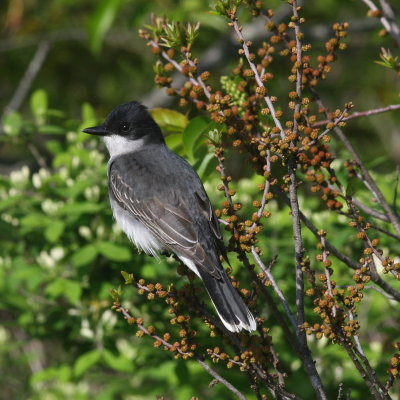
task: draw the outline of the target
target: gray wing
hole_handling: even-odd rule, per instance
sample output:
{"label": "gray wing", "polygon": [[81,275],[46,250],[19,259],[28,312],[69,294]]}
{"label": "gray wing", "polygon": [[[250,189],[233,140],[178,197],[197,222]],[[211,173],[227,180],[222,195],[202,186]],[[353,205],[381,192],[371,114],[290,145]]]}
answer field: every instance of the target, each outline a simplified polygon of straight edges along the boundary
{"label": "gray wing", "polygon": [[206,193],[196,173],[185,161],[171,152],[167,161],[170,167],[172,159],[174,169],[168,168],[168,174],[163,167],[165,154],[143,154],[136,152],[135,156],[127,154],[114,160],[109,167],[109,189],[112,196],[120,205],[150,230],[159,241],[172,251],[191,259],[196,265],[216,278],[220,278],[220,272],[221,266],[218,257],[219,253],[225,256],[225,250],[223,244],[218,222]]}

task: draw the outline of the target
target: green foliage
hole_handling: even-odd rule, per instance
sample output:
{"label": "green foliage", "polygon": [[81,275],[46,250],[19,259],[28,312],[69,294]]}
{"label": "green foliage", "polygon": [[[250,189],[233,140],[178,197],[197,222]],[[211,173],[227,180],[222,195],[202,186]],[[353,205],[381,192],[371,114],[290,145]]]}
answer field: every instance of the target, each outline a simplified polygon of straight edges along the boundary
{"label": "green foliage", "polygon": [[[207,3],[199,0],[150,2],[142,0],[88,2],[68,1],[50,3],[33,1],[19,9],[19,2],[10,2],[2,35],[3,66],[2,106],[11,98],[33,54],[37,37],[51,38],[52,48],[21,110],[8,112],[1,120],[5,135],[1,136],[3,170],[0,177],[0,360],[2,397],[13,399],[147,399],[162,395],[172,399],[206,398],[227,399],[234,397],[222,384],[210,385],[211,377],[195,361],[175,360],[169,352],[154,348],[152,339],[134,337],[136,329],[111,309],[112,302],[122,302],[134,315],[154,324],[157,330],[170,329],[173,336],[179,339],[179,328],[168,325],[171,317],[163,299],[149,300],[132,287],[136,277],[182,288],[187,278],[175,274],[177,263],[164,257],[159,261],[139,253],[114,224],[108,203],[105,150],[98,140],[81,133],[82,128],[98,124],[95,107],[102,116],[118,103],[140,97],[153,88],[152,58],[132,32],[148,20],[150,11],[190,22],[170,25],[171,34],[162,41],[170,47],[191,46],[196,37],[195,56],[219,41],[228,28],[222,16],[234,2],[217,2],[218,16],[206,11]],[[365,45],[365,32],[353,32],[349,44],[351,50],[338,59],[335,79],[324,81],[322,90],[329,94],[328,103],[333,106],[353,99],[358,111],[371,107],[371,99],[382,98],[388,103],[398,101],[395,83],[371,61],[377,58],[377,46],[392,46],[391,38],[373,38]],[[166,134],[166,143],[195,166],[216,209],[226,198],[216,189],[221,182],[215,171],[217,161],[208,143],[221,144],[226,136],[226,127],[193,109],[185,114],[159,107],[151,112]],[[380,376],[385,376],[399,328],[396,307],[379,293],[366,290],[357,316],[363,329],[360,335],[367,356]],[[266,260],[279,256],[272,273],[291,306],[294,302],[292,224],[289,210],[274,198],[267,204],[271,215],[259,236],[259,245]],[[348,133],[387,199],[392,199],[396,176],[383,146],[395,149],[385,137],[377,138],[370,129],[375,125],[398,127],[398,120],[376,118],[357,121]],[[350,387],[354,399],[369,395],[343,349],[311,336],[309,342],[330,397],[337,398],[337,380]],[[306,190],[299,200],[301,208],[316,226],[330,229],[326,239],[356,260],[364,247],[344,218],[332,214],[314,193]],[[231,188],[238,190],[235,200],[243,204],[238,217],[244,218],[254,212],[253,200],[262,196],[258,187],[266,181],[249,170],[247,157],[230,150],[225,153],[227,169],[234,177]],[[288,390],[312,398],[306,375],[288,345],[269,308],[259,303],[286,375]],[[355,20],[361,15],[358,2],[348,2],[340,7],[333,0],[314,4],[303,11],[308,22],[330,25],[342,15]],[[242,77],[230,75],[231,55],[224,53],[223,65],[215,67],[210,81],[229,94],[243,117],[246,91],[238,88]],[[337,159],[334,168],[348,195],[369,203],[371,192],[349,176],[342,163],[351,156],[332,143]],[[226,370],[224,364],[211,365],[249,398],[254,398],[245,376],[237,369]],[[279,62],[266,67],[276,77],[270,86],[279,99],[286,98],[287,76],[281,73],[286,61],[278,57]],[[201,349],[216,345],[216,339],[209,337],[210,332],[195,315],[192,322],[198,330],[198,341]],[[339,262],[335,266],[333,278],[343,288],[353,283],[347,267]],[[319,252],[314,235],[303,229],[304,242],[312,266]],[[398,71],[398,56],[384,51],[378,64]],[[306,298],[307,319],[313,323],[319,322],[311,299]],[[386,253],[390,247],[399,252],[397,241],[383,236],[380,246]],[[242,279],[242,262],[230,255],[233,274]],[[315,41],[309,54],[316,55],[322,45]],[[208,297],[195,279],[202,301]],[[384,278],[385,269],[378,262],[378,273]],[[278,165],[277,176],[285,175]],[[271,1],[272,6],[281,5],[280,1]],[[198,36],[198,21],[203,23]],[[224,232],[227,244],[230,232]]]}

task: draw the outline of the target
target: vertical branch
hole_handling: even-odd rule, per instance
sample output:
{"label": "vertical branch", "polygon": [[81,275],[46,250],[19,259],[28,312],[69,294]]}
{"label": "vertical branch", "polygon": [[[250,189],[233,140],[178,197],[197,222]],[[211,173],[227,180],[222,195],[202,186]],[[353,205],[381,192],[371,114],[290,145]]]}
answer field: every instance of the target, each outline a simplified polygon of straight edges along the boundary
{"label": "vertical branch", "polygon": [[[21,106],[34,80],[41,68],[46,58],[47,54],[49,50],[49,45],[46,41],[42,41],[38,46],[36,51],[30,63],[13,96],[9,102],[4,109],[1,119],[2,119],[10,112],[14,110],[18,110]],[[2,129],[0,126],[0,133],[2,133]]]}

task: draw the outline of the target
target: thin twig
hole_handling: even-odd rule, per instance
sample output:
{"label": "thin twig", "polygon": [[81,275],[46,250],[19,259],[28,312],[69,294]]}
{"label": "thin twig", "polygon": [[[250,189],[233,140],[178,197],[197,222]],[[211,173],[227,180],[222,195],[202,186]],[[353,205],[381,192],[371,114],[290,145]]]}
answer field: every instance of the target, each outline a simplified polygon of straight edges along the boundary
{"label": "thin twig", "polygon": [[[320,134],[319,134],[317,138],[308,143],[307,142],[307,147],[311,146],[318,142],[343,120],[345,119],[345,116],[349,108],[346,107],[339,116],[340,117],[336,118],[333,122],[328,120],[327,125],[329,122],[334,125],[328,127]],[[303,145],[299,150],[300,151],[304,150],[305,145],[304,147]],[[315,125],[316,124],[312,125],[315,126]]]}
{"label": "thin twig", "polygon": [[[342,142],[360,168],[363,180],[372,190],[377,199],[377,200],[385,212],[397,233],[400,234],[400,220],[387,202],[384,196],[367,169],[363,163],[360,157],[349,141],[342,129],[341,130],[337,125],[334,129],[335,133]],[[328,119],[329,117],[327,110],[318,94],[311,86],[309,87],[315,98],[320,108],[324,110]]]}
{"label": "thin twig", "polygon": [[300,331],[297,323],[295,317],[291,311],[286,299],[283,294],[276,282],[271,272],[262,261],[255,249],[252,245],[251,251],[254,259],[256,263],[264,273],[269,281],[271,282],[271,285],[278,297],[291,323],[295,330],[297,337]]}
{"label": "thin twig", "polygon": [[[255,65],[251,60],[248,42],[246,42],[243,36],[241,27],[239,27],[236,17],[231,23],[241,43],[244,53],[249,65],[253,72],[257,85],[261,88],[265,88],[261,77]],[[263,97],[270,111],[270,115],[271,115],[274,121],[275,125],[279,130],[282,141],[285,139],[285,135],[284,130],[281,123],[276,115],[276,111],[270,96],[266,95]]]}
{"label": "thin twig", "polygon": [[397,210],[397,201],[399,185],[400,173],[400,165],[397,165],[396,168],[396,179],[394,191],[393,200],[393,209],[396,215],[399,216],[399,214]]}
{"label": "thin twig", "polygon": [[378,8],[372,0],[360,0],[368,6],[371,11],[377,14],[381,23],[385,29],[396,41],[398,46],[400,47],[400,30],[396,22],[393,11],[390,6],[386,1],[382,0],[381,1],[382,10],[379,10]]}
{"label": "thin twig", "polygon": [[353,203],[360,209],[366,213],[370,216],[381,220],[387,222],[389,222],[389,218],[384,214],[380,213],[377,211],[367,206],[357,199],[353,198],[352,199]]}
{"label": "thin twig", "polygon": [[45,158],[42,156],[37,148],[32,142],[28,142],[27,146],[33,156],[38,164],[41,168],[47,168],[47,166]]}
{"label": "thin twig", "polygon": [[[334,298],[332,290],[332,285],[330,277],[330,272],[329,268],[326,267],[325,264],[328,260],[327,255],[326,243],[326,239],[324,235],[320,235],[320,240],[322,248],[322,260],[324,264],[325,273],[328,291],[329,295],[334,302]],[[336,317],[336,307],[335,302],[332,308],[332,313],[333,317]]]}
{"label": "thin twig", "polygon": [[[356,118],[365,117],[387,112],[396,110],[400,109],[400,104],[396,104],[394,105],[390,105],[386,107],[378,108],[360,112],[354,112],[348,116],[344,116],[342,119],[343,122]],[[314,128],[321,126],[324,126],[333,121],[329,120],[323,120],[315,123],[311,126]]]}
{"label": "thin twig", "polygon": [[367,290],[373,290],[379,293],[385,297],[389,300],[395,300],[395,298],[387,293],[383,290],[375,286],[369,285],[368,286],[364,286],[364,289]]}
{"label": "thin twig", "polygon": [[[370,274],[373,282],[379,286],[396,300],[400,302],[400,292],[394,288],[379,276],[379,275],[375,270],[371,268]],[[360,265],[358,264],[349,257],[340,251],[332,244],[326,239],[326,247],[332,255],[341,261],[345,264],[352,269],[356,270],[360,268]],[[312,232],[317,239],[319,239],[319,230],[300,210],[300,217],[305,226]],[[278,193],[281,198],[290,206],[289,200],[286,194],[279,191]]]}
{"label": "thin twig", "polygon": [[[34,80],[39,72],[46,58],[47,54],[49,50],[49,45],[47,41],[42,41],[38,46],[36,51],[18,86],[11,99],[4,109],[1,119],[2,121],[9,112],[16,110],[20,108],[30,89]],[[0,135],[3,130],[0,125]]]}
{"label": "thin twig", "polygon": [[[241,400],[246,400],[246,397],[228,381],[220,376],[218,373],[202,360],[199,356],[193,355],[189,352],[182,351],[179,347],[175,347],[177,352],[182,355],[188,356],[193,359],[197,362],[212,376],[219,382],[229,389],[233,393]],[[156,335],[150,333],[142,324],[136,323],[137,327],[145,334],[162,343],[166,348],[170,349],[174,347],[174,346],[162,338]],[[133,318],[129,313],[123,306],[120,306],[116,309],[121,312],[126,319],[129,320]]]}

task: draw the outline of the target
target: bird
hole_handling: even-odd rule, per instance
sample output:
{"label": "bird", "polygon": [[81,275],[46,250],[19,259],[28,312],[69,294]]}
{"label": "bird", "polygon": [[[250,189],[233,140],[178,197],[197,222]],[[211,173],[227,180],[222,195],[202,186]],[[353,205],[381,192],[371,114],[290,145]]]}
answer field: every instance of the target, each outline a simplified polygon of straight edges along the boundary
{"label": "bird", "polygon": [[103,124],[83,129],[84,133],[101,136],[109,153],[109,160],[107,166],[109,195],[113,216],[120,227],[138,249],[157,258],[164,253],[173,253],[192,271],[201,279],[223,325],[231,332],[250,331],[256,330],[256,320],[231,282],[221,262],[220,256],[227,259],[218,220],[200,178],[188,162],[167,147],[161,130],[146,107],[137,101],[132,101],[115,107],[106,118]]}

